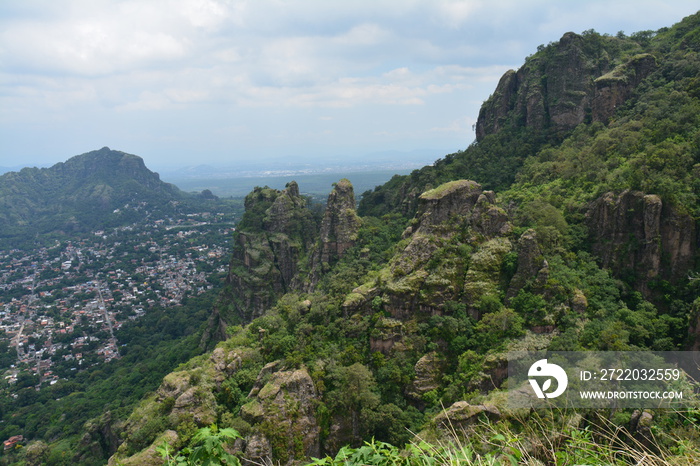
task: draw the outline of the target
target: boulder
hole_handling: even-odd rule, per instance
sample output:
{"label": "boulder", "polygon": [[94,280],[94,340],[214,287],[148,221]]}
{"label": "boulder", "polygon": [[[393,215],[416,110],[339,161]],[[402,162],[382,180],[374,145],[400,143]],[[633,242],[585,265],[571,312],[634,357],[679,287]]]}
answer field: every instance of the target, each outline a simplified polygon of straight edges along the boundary
{"label": "boulder", "polygon": [[264,367],[249,397],[253,399],[241,408],[241,417],[252,426],[253,432],[248,439],[245,452],[248,459],[254,462],[270,462],[273,458],[283,464],[289,464],[296,460],[307,457],[320,455],[320,428],[316,415],[316,406],[319,400],[319,396],[312,379],[306,369],[273,371],[280,367],[279,363],[273,363]]}
{"label": "boulder", "polygon": [[439,388],[444,369],[445,361],[443,357],[436,352],[433,351],[421,357],[414,366],[415,378],[407,389],[406,394],[414,400],[422,401],[424,395],[430,391]]}
{"label": "boulder", "polygon": [[472,405],[465,401],[458,401],[436,416],[433,421],[438,428],[443,429],[459,429],[468,427],[478,422],[482,417],[492,421],[498,421],[501,417],[500,411],[494,405]]}

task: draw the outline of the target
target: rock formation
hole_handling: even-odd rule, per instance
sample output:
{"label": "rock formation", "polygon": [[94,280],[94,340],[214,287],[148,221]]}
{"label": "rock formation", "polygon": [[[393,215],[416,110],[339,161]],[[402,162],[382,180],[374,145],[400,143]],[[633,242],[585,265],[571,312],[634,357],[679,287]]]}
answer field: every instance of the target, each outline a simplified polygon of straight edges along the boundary
{"label": "rock formation", "polygon": [[568,31],[559,41],[530,58],[517,72],[512,70],[505,73],[499,82],[494,93],[481,107],[476,127],[477,140],[481,140],[487,135],[496,133],[507,126],[525,126],[539,131],[551,128],[556,132],[567,131],[584,122],[591,121],[607,122],[618,106],[631,96],[636,86],[656,68],[656,60],[649,54],[641,54],[616,67],[605,48],[609,45],[614,47],[615,38],[608,37],[597,42],[595,37],[586,37]]}
{"label": "rock formation", "polygon": [[546,281],[548,276],[548,265],[537,242],[536,232],[532,229],[527,229],[521,236],[518,242],[518,255],[516,272],[511,280],[509,288],[507,292],[507,297],[512,298],[529,282],[535,285],[535,289],[542,288]]}
{"label": "rock formation", "polygon": [[334,264],[354,245],[357,238],[357,234],[361,224],[361,219],[357,216],[353,185],[346,179],[342,179],[334,185],[328,197],[325,212],[321,223],[319,239],[312,254],[309,278],[306,287],[307,291],[312,291],[323,273]]}
{"label": "rock formation", "polygon": [[251,461],[268,462],[274,459],[288,464],[297,459],[320,455],[320,429],[316,416],[316,404],[318,400],[318,394],[313,382],[306,369],[273,371],[280,366],[277,362],[267,366],[268,370],[264,368],[249,396],[252,400],[241,408],[241,417],[254,426],[253,433],[247,440],[245,455]]}
{"label": "rock formation", "polygon": [[619,194],[607,193],[592,203],[587,214],[589,230],[593,240],[592,250],[600,259],[603,266],[612,270],[616,275],[626,278],[632,278],[636,288],[646,297],[652,297],[650,282],[657,279],[673,281],[680,279],[691,269],[697,253],[698,240],[695,221],[690,215],[680,212],[668,203],[664,203],[657,195],[643,193],[636,191],[625,191]]}
{"label": "rock formation", "polygon": [[355,211],[355,200],[353,187],[349,180],[343,179],[337,182],[329,195],[325,212],[321,225],[320,237],[321,247],[321,261],[325,263],[334,263],[354,244],[361,222]]}
{"label": "rock formation", "polygon": [[[408,242],[406,246],[394,256],[377,281],[364,284],[348,295],[343,306],[346,312],[352,312],[368,306],[374,299],[380,299],[382,306],[394,319],[405,320],[417,314],[427,315],[443,313],[442,305],[449,300],[463,300],[470,308],[484,295],[497,290],[503,256],[511,250],[512,244],[504,236],[510,234],[511,226],[506,212],[495,204],[495,194],[490,191],[483,191],[479,184],[470,180],[458,180],[446,183],[424,193],[420,197],[416,215],[403,235]],[[372,340],[374,347],[387,353],[396,341],[397,335],[382,336]],[[459,253],[460,246],[464,251],[475,252],[469,256]]]}
{"label": "rock formation", "polygon": [[595,88],[594,95],[591,104],[593,121],[599,121],[606,122],[613,114],[618,106],[622,105],[632,94],[633,90],[658,66],[656,60],[652,54],[638,54],[625,63],[616,67],[611,71],[594,80]]}
{"label": "rock formation", "polygon": [[438,428],[462,429],[480,422],[482,416],[490,421],[496,421],[501,418],[501,414],[497,407],[492,405],[472,405],[465,401],[458,401],[436,416],[433,421]]}
{"label": "rock formation", "polygon": [[311,212],[307,209],[305,199],[300,195],[297,183],[293,181],[283,190],[279,191],[268,188],[257,188],[245,198],[246,213],[235,236],[235,242],[227,282],[230,288],[229,297],[238,315],[245,320],[249,320],[260,315],[271,306],[280,295],[298,286],[298,268],[300,258],[314,242],[317,228]]}
{"label": "rock formation", "polygon": [[425,394],[440,387],[445,364],[444,357],[433,351],[421,357],[414,367],[415,377],[411,384],[408,386],[406,394],[412,399],[420,401]]}

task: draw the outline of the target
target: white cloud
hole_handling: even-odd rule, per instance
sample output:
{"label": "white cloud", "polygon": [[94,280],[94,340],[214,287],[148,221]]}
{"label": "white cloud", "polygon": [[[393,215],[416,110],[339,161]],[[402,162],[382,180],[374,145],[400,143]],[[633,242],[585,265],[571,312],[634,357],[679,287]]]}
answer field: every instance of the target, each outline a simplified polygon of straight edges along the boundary
{"label": "white cloud", "polygon": [[0,3],[0,139],[18,155],[30,150],[40,134],[45,141],[82,138],[81,127],[103,125],[105,134],[118,134],[126,151],[131,141],[151,141],[153,149],[173,154],[187,145],[157,148],[166,139],[161,132],[177,132],[179,142],[190,136],[193,148],[205,138],[212,153],[229,153],[231,144],[248,143],[252,149],[270,144],[270,152],[286,150],[284,143],[272,149],[271,133],[294,139],[300,145],[314,146],[318,139],[339,145],[373,144],[372,134],[383,134],[381,141],[422,145],[465,143],[480,103],[490,95],[503,72],[518,65],[541,44],[557,40],[564,31],[590,29],[612,33],[667,26],[697,9],[692,1],[630,0],[612,4],[601,0],[562,3],[544,0],[487,2],[483,0],[398,0],[345,2],[264,0],[69,0],[63,2],[25,1]]}
{"label": "white cloud", "polygon": [[188,40],[165,31],[147,31],[129,29],[127,24],[117,21],[85,19],[63,21],[57,24],[28,23],[15,26],[4,30],[2,34],[3,52],[10,66],[31,71],[38,74],[43,73],[59,74],[63,73],[88,76],[108,75],[113,73],[184,57],[189,47]]}
{"label": "white cloud", "polygon": [[474,0],[451,0],[436,3],[439,19],[450,28],[455,29],[460,27],[467,21],[473,17],[474,13],[482,7],[482,2]]}
{"label": "white cloud", "polygon": [[380,44],[391,36],[389,32],[377,24],[368,23],[364,23],[353,27],[347,32],[333,38],[333,42],[343,46],[375,46]]}
{"label": "white cloud", "polygon": [[207,0],[189,0],[179,2],[179,7],[174,8],[195,27],[210,29],[216,29],[227,19],[228,12],[224,4],[215,1]]}

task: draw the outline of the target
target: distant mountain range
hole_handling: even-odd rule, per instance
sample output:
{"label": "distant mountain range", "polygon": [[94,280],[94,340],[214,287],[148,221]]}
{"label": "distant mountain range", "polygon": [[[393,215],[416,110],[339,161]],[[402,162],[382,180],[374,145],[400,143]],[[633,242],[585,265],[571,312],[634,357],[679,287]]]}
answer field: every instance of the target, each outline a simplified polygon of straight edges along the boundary
{"label": "distant mountain range", "polygon": [[9,172],[0,176],[0,240],[53,232],[73,232],[130,221],[147,213],[147,206],[154,208],[170,201],[188,196],[173,185],[161,181],[158,174],[148,170],[141,157],[105,148],[73,157],[65,162],[55,164],[49,168],[24,168],[18,172]]}

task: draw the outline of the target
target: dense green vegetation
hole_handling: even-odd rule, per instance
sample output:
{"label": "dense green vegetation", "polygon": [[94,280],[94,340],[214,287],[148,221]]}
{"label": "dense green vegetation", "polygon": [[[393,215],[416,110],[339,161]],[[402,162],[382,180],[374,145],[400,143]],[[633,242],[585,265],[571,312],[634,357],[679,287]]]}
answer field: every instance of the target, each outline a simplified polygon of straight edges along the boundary
{"label": "dense green vegetation", "polygon": [[[11,390],[18,395],[15,399],[6,395],[9,389],[5,381],[0,409],[4,421],[0,426],[0,437],[7,438],[20,433],[27,439],[42,439],[47,446],[46,461],[50,464],[74,464],[76,454],[82,464],[94,464],[103,460],[111,448],[119,442],[119,425],[146,394],[155,390],[165,375],[178,365],[201,353],[199,346],[200,328],[206,319],[216,291],[190,299],[182,306],[172,309],[155,309],[137,320],[126,323],[116,334],[122,358],[76,372],[67,379],[37,391],[33,386],[37,383],[27,378],[21,379]],[[0,460],[4,464],[11,464],[18,457],[6,454]]]}
{"label": "dense green vegetation", "polygon": [[[525,124],[517,111],[510,114],[501,131],[487,135],[464,151],[448,155],[432,164],[405,176],[396,176],[389,182],[363,195],[359,211],[360,215],[377,215],[391,210],[412,213],[416,203],[406,206],[406,198],[448,181],[461,178],[476,180],[487,189],[504,191],[518,181],[511,191],[517,193],[528,188],[558,196],[579,206],[607,190],[637,189],[662,195],[667,200],[680,203],[691,209],[696,209],[698,190],[698,140],[699,52],[697,25],[698,17],[694,15],[678,25],[655,32],[646,31],[627,36],[620,34],[614,37],[590,31],[583,32],[582,49],[597,66],[602,66],[602,61],[623,64],[638,53],[650,53],[660,66],[634,90],[634,94],[607,124],[588,120],[573,131],[564,132],[553,124],[534,128]],[[527,58],[524,68],[533,67],[559,60],[557,44],[553,43]]]}
{"label": "dense green vegetation", "polygon": [[37,240],[69,238],[77,234],[168,217],[182,209],[181,203],[202,207],[212,200],[211,196],[187,194],[173,185],[160,181],[159,176],[146,168],[142,158],[106,148],[80,155],[48,168],[25,168],[18,172],[7,172],[0,177],[0,246],[8,248],[33,247]]}
{"label": "dense green vegetation", "polygon": [[[166,376],[156,392],[146,396],[122,425],[123,442],[100,450],[127,464],[144,464],[156,445],[169,461],[186,463],[192,454],[223,455],[222,445],[234,430],[244,438],[236,453],[254,460],[301,461],[317,455],[316,464],[490,464],[537,460],[549,464],[668,464],[692,464],[699,450],[697,401],[690,400],[684,411],[520,412],[509,409],[500,390],[507,351],[516,349],[587,350],[683,350],[698,344],[697,321],[700,310],[697,246],[700,180],[700,13],[669,29],[613,37],[589,31],[540,48],[525,64],[526,90],[542,89],[540,114],[514,107],[488,121],[478,143],[407,176],[395,178],[363,196],[358,212],[361,216],[343,254],[325,263],[320,251],[333,246],[318,233],[319,217],[291,183],[284,192],[259,187],[246,198],[246,213],[239,227],[229,280],[215,306],[236,308],[225,339],[212,352],[194,357]],[[625,99],[610,115],[583,106],[581,122],[570,124],[570,110],[586,100],[583,91],[554,95],[557,82],[567,77],[565,62],[573,56],[596,74],[585,78],[586,90],[599,78]],[[631,70],[642,54],[648,68],[635,86]],[[621,201],[623,192],[633,193],[628,204],[650,210],[635,211]],[[651,239],[638,235],[641,227],[656,228]],[[38,433],[45,423],[37,421],[23,428]],[[68,422],[69,434],[77,433],[78,424]],[[600,239],[609,229],[621,235]],[[320,229],[332,224],[324,215]],[[263,313],[253,307],[268,302]],[[668,224],[677,236],[664,234]],[[210,326],[224,319],[217,313]]]}
{"label": "dense green vegetation", "polygon": [[[363,220],[353,244],[337,262],[315,275],[314,246],[305,245],[295,270],[311,272],[295,289],[284,289],[265,313],[247,325],[229,327],[229,338],[216,349],[241,360],[240,368],[219,384],[217,365],[204,358],[194,360],[167,377],[161,390],[175,385],[201,391],[201,402],[191,405],[195,416],[235,429],[255,445],[264,437],[270,455],[281,462],[306,457],[309,447],[331,455],[316,464],[381,462],[402,457],[396,447],[415,441],[415,433],[437,446],[445,437],[440,418],[453,410],[492,404],[500,408],[502,418],[491,431],[496,440],[446,451],[495,461],[498,455],[513,454],[514,461],[531,456],[557,465],[600,461],[623,464],[653,452],[682,459],[698,450],[688,431],[698,428],[696,413],[655,412],[653,418],[664,434],[645,446],[632,440],[644,435],[631,425],[632,412],[607,413],[605,429],[595,422],[599,413],[551,413],[550,420],[508,412],[494,388],[507,351],[514,348],[564,350],[678,350],[688,348],[695,336],[687,331],[700,308],[700,281],[687,279],[699,270],[691,258],[682,276],[665,272],[671,260],[662,258],[657,277],[639,276],[639,266],[602,268],[604,248],[588,222],[596,199],[611,191],[614,196],[631,189],[656,196],[645,201],[663,203],[665,215],[684,221],[691,236],[697,223],[700,156],[697,32],[700,20],[697,14],[675,27],[653,33],[607,36],[591,31],[539,49],[526,63],[523,76],[535,79],[526,90],[541,86],[545,69],[549,88],[555,88],[569,55],[561,53],[562,47],[574,47],[586,68],[622,82],[640,53],[654,56],[646,76],[626,94],[625,103],[605,118],[591,115],[571,127],[557,123],[576,102],[562,104],[553,93],[543,96],[548,113],[536,124],[528,123],[517,107],[504,115],[499,131],[485,132],[473,146],[364,194],[358,212]],[[147,419],[178,434],[171,446],[179,449],[195,441],[191,421],[180,422],[160,399],[147,400],[132,416],[135,426]],[[249,204],[241,229],[266,235],[283,245],[273,220],[275,192],[259,189],[257,202]],[[280,257],[248,239],[239,245],[241,261],[232,272],[233,277],[251,276],[268,267],[262,251],[275,261]],[[483,193],[467,216],[449,215],[462,207],[451,196],[469,196],[476,185],[446,182],[467,178],[496,191],[496,204]],[[525,443],[510,443],[515,437],[544,438],[546,432],[532,433],[537,425],[559,426],[550,450],[538,451]],[[630,229],[630,238],[610,255],[636,254],[643,246]],[[128,434],[120,459],[136,453],[145,445],[134,432]],[[316,391],[299,393],[287,380],[306,380],[308,374]],[[308,438],[297,424],[318,427],[316,440]],[[630,429],[629,434],[606,437],[606,432]],[[290,217],[308,215],[295,209]],[[158,439],[154,431],[145,443]]]}

